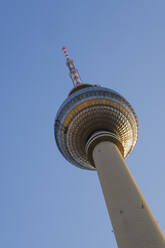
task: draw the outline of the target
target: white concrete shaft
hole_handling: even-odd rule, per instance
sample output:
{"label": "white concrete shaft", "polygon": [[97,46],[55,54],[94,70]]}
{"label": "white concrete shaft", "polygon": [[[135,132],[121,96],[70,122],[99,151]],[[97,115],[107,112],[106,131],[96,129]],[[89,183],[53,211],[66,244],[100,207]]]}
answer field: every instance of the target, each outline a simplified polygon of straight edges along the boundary
{"label": "white concrete shaft", "polygon": [[96,168],[98,173],[105,199],[108,210],[111,220],[113,228],[117,243],[119,248],[165,248],[165,238],[160,229],[150,210],[147,205],[142,194],[137,186],[135,181],[119,151],[115,144],[108,142],[102,142],[97,144],[93,151],[93,157]]}

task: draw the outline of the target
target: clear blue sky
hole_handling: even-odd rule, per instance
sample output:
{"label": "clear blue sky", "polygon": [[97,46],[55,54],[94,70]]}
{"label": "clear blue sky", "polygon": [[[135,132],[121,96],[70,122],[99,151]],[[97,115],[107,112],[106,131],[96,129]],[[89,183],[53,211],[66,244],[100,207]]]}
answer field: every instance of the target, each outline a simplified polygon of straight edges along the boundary
{"label": "clear blue sky", "polygon": [[0,173],[0,247],[7,248],[50,248],[61,247],[73,248],[90,247],[101,248],[117,247],[99,183],[96,172],[92,172],[79,169],[69,164],[61,155],[57,149],[54,139],[53,128],[54,120],[57,110],[67,95],[72,86],[60,46],[66,45],[77,67],[84,82],[91,83],[98,83],[116,90],[130,101],[138,115],[140,126],[140,133],[138,142],[134,150],[127,160],[128,165],[162,229],[165,234],[165,164],[164,160],[165,146],[165,49],[165,0],[159,0],[101,0],[82,0],[30,0],[26,1],[18,0],[2,0],[0,6],[0,101],[1,115],[0,128],[1,132],[0,145],[1,154]]}

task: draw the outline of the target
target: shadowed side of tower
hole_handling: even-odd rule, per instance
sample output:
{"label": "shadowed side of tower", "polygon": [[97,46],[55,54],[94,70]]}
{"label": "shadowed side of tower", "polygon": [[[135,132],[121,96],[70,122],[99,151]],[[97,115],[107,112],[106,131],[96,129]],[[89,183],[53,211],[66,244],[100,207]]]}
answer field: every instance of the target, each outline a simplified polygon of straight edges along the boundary
{"label": "shadowed side of tower", "polygon": [[112,90],[97,85],[83,84],[73,62],[69,57],[65,49],[63,49],[67,59],[67,63],[74,86],[68,97],[61,106],[56,117],[54,130],[56,142],[59,149],[63,156],[71,163],[83,169],[97,170],[108,210],[114,230],[115,235],[117,242],[119,248],[161,248],[165,247],[165,239],[157,223],[148,207],[129,170],[124,160],[133,149],[136,143],[138,135],[138,123],[136,115],[132,107],[124,97]]}

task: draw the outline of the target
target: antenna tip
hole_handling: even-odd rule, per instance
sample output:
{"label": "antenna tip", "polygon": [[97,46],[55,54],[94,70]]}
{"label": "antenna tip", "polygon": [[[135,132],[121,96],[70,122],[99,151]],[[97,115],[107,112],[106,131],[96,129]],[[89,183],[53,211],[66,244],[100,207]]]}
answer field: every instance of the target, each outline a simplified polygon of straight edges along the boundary
{"label": "antenna tip", "polygon": [[70,59],[68,53],[66,49],[67,48],[63,46],[62,49],[66,58],[67,61],[71,60]]}

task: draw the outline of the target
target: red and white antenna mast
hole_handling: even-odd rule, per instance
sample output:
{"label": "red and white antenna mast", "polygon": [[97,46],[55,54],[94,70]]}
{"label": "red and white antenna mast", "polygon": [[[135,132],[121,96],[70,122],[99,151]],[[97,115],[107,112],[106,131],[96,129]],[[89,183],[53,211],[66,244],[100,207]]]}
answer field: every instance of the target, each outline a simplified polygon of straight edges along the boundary
{"label": "red and white antenna mast", "polygon": [[65,47],[62,47],[62,49],[66,58],[66,63],[68,67],[70,72],[70,76],[72,80],[75,87],[79,86],[79,85],[83,84],[82,82],[78,71],[75,67],[73,60],[71,60]]}

